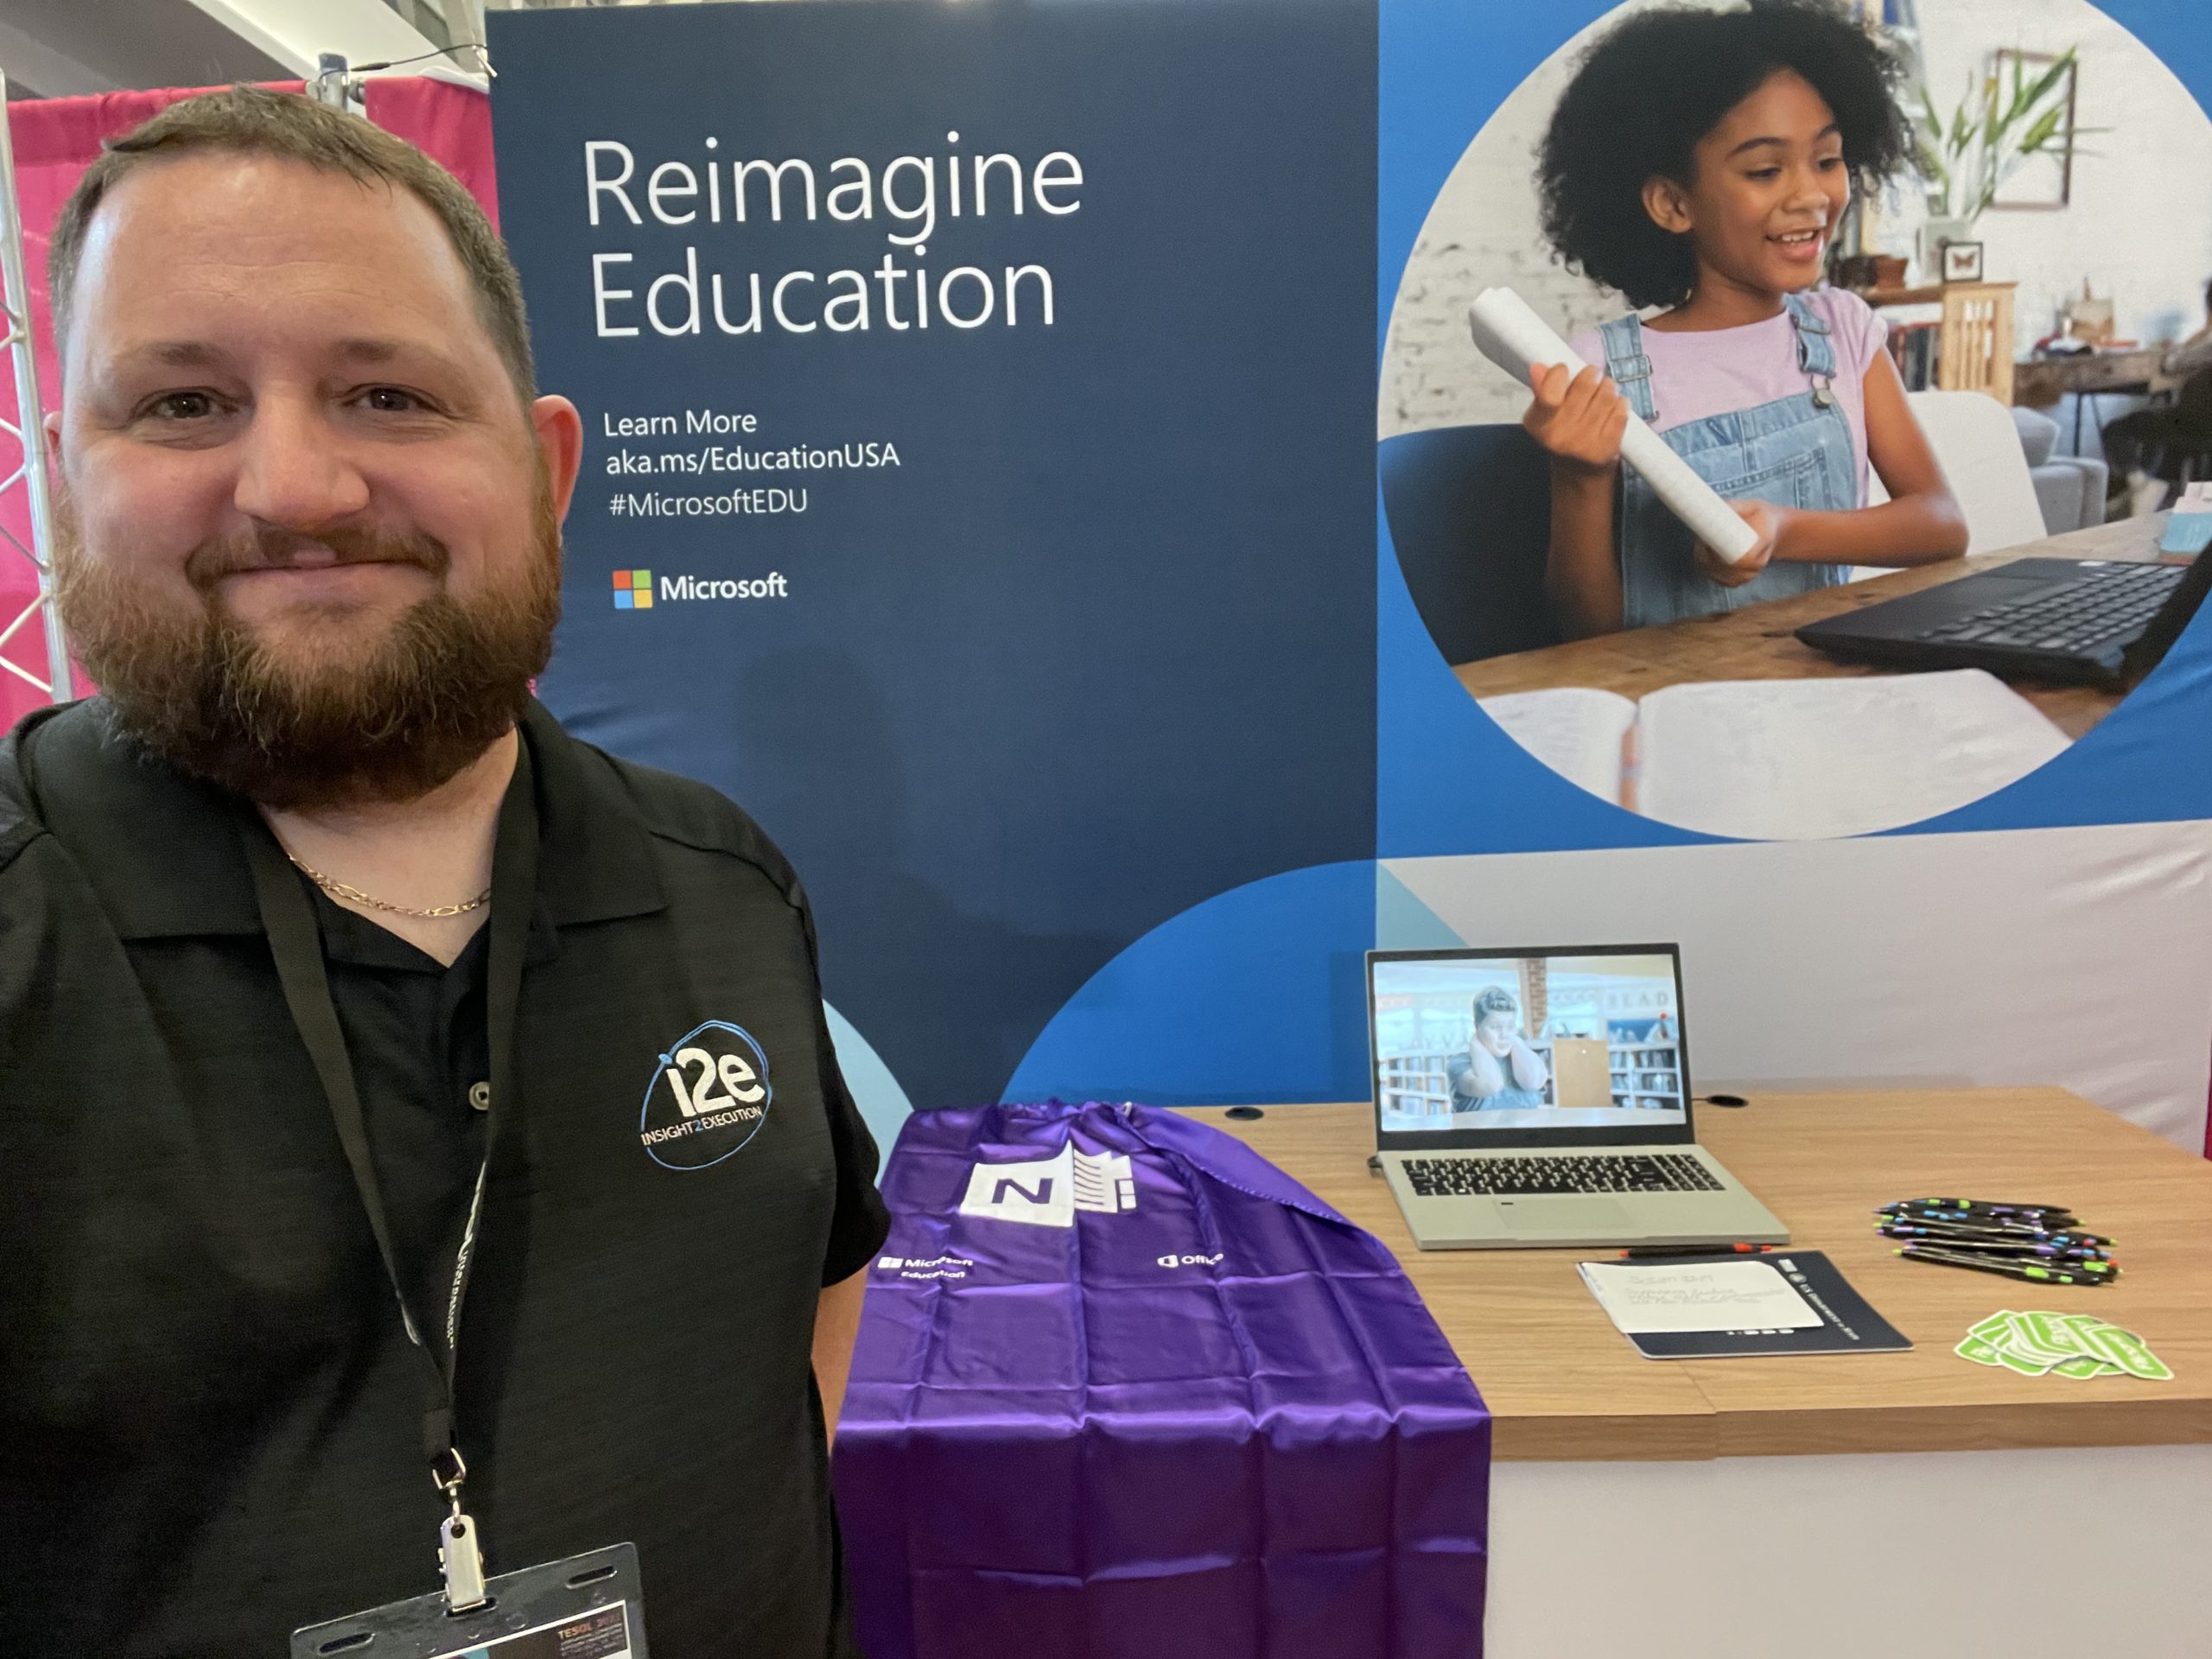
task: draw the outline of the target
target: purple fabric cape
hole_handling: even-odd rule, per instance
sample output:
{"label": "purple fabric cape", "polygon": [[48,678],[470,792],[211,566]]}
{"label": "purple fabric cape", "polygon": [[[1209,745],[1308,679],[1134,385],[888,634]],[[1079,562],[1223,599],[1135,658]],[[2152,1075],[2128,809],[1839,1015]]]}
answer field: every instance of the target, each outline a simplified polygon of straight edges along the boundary
{"label": "purple fabric cape", "polygon": [[[881,1184],[894,1224],[871,1277],[832,1467],[861,1637],[870,1659],[1470,1659],[1481,1652],[1491,1423],[1478,1393],[1389,1250],[1236,1141],[1192,1119],[1139,1106],[1052,1104],[918,1112],[905,1126]],[[1064,1226],[961,1213],[974,1166],[1044,1160],[1068,1147],[1128,1158],[1135,1207],[1077,1211]],[[1045,1197],[1034,1170],[977,1184],[1015,1200]]]}

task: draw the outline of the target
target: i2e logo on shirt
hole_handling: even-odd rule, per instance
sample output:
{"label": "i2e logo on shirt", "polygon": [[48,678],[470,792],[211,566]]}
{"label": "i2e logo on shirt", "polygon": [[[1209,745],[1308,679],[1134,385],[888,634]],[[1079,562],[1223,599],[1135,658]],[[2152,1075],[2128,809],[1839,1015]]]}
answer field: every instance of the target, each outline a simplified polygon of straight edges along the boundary
{"label": "i2e logo on shirt", "polygon": [[772,1097],[767,1058],[758,1042],[742,1028],[726,1021],[707,1020],[660,1053],[641,1106],[639,1140],[649,1155],[665,1167],[684,1171],[709,1166],[743,1148],[765,1122]]}

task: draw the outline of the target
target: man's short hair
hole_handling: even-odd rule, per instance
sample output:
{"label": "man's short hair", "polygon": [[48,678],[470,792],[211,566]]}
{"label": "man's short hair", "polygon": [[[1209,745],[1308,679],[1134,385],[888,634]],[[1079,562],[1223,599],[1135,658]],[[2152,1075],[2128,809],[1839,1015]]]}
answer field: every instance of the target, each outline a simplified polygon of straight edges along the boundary
{"label": "man's short hair", "polygon": [[149,161],[199,154],[226,154],[291,160],[368,185],[373,180],[411,193],[429,207],[442,225],[477,296],[479,315],[525,404],[537,395],[520,281],[506,248],[474,198],[452,175],[420,149],[360,118],[297,94],[241,85],[181,100],[119,138],[110,140],[80,179],[54,225],[48,251],[48,281],[57,343],[66,336],[77,269],[90,223],[107,194],[127,175]]}
{"label": "man's short hair", "polygon": [[1474,998],[1472,1007],[1475,1023],[1478,1026],[1489,1016],[1495,1014],[1503,1014],[1517,1018],[1517,1003],[1510,994],[1497,987],[1484,988]]}

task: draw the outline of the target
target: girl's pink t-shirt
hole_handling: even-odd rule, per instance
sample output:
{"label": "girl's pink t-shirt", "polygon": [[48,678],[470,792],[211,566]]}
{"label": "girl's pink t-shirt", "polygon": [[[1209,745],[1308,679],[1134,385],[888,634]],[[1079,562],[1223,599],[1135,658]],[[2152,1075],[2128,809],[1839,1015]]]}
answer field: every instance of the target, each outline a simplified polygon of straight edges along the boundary
{"label": "girl's pink t-shirt", "polygon": [[[1750,409],[1812,390],[1813,378],[1798,366],[1795,326],[1786,310],[1763,322],[1705,332],[1667,333],[1646,327],[1641,331],[1645,354],[1652,364],[1651,388],[1660,430],[1734,411]],[[1851,429],[1860,504],[1867,501],[1868,460],[1864,385],[1866,372],[1885,347],[1887,327],[1857,294],[1824,285],[1805,295],[1814,311],[1827,323],[1837,366],[1833,388]],[[1593,329],[1574,336],[1569,346],[1586,362],[1603,368],[1605,359],[1600,334]]]}

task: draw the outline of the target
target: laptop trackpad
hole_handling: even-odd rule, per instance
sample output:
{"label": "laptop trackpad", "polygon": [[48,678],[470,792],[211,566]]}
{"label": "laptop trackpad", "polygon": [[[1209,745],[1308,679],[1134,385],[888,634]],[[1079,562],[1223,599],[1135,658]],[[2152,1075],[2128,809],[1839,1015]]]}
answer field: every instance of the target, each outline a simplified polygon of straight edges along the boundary
{"label": "laptop trackpad", "polygon": [[1594,1197],[1545,1197],[1517,1198],[1502,1198],[1494,1202],[1508,1231],[1516,1235],[1569,1233],[1599,1235],[1609,1233],[1634,1236],[1643,1230],[1632,1224],[1625,1207],[1611,1198]]}

